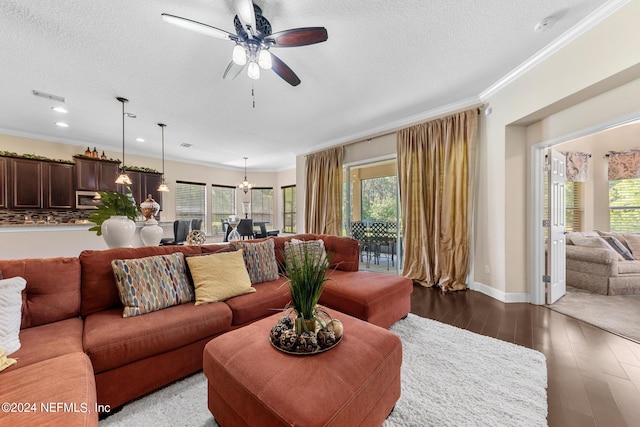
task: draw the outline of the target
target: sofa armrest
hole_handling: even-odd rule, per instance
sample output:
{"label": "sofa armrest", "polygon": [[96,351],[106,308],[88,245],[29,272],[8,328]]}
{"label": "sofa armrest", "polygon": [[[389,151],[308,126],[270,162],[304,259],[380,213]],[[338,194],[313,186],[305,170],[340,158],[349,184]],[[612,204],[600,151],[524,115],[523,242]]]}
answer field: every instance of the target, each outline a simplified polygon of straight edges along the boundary
{"label": "sofa armrest", "polygon": [[601,248],[594,248],[571,245],[566,245],[566,252],[567,270],[581,271],[593,275],[603,276],[607,277],[618,276],[618,260],[613,256],[609,250]]}

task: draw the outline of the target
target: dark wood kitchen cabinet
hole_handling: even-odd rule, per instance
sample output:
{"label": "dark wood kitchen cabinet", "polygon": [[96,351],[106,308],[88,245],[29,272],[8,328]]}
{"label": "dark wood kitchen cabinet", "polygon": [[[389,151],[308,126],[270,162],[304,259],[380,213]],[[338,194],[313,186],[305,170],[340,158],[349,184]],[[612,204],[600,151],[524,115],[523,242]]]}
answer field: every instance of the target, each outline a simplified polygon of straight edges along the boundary
{"label": "dark wood kitchen cabinet", "polygon": [[[162,193],[157,191],[157,189],[162,180],[162,174],[158,173],[134,171],[126,171],[132,182],[130,186],[134,199],[138,205],[144,201],[149,193],[151,194],[154,200],[162,206]],[[124,186],[119,185],[119,192],[124,193]]]}
{"label": "dark wood kitchen cabinet", "polygon": [[76,171],[76,186],[78,190],[87,191],[117,191],[118,189],[115,183],[119,167],[119,162],[115,161],[75,157]]}
{"label": "dark wood kitchen cabinet", "polygon": [[0,157],[0,208],[5,209],[9,207],[8,192],[8,159]]}
{"label": "dark wood kitchen cabinet", "polygon": [[75,204],[74,177],[74,164],[69,164],[59,163],[43,162],[44,173],[43,177],[44,203],[44,209],[73,209]]}
{"label": "dark wood kitchen cabinet", "polygon": [[51,162],[27,159],[13,158],[8,163],[10,172],[9,176],[11,200],[10,207],[14,209],[72,209],[74,205],[74,164]]}
{"label": "dark wood kitchen cabinet", "polygon": [[11,160],[10,165],[12,209],[39,209],[43,208],[43,162],[38,160],[20,159],[16,158]]}

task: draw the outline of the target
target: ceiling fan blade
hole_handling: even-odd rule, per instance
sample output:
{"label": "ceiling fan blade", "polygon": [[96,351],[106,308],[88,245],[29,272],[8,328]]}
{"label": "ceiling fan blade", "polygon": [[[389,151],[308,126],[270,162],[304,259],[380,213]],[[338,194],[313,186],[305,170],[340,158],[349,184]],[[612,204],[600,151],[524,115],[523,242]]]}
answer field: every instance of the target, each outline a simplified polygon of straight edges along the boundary
{"label": "ceiling fan blade", "polygon": [[309,45],[323,42],[328,39],[328,35],[327,30],[323,27],[309,27],[305,28],[298,28],[281,31],[264,38],[267,41],[272,41],[275,43],[272,47],[292,47]]}
{"label": "ceiling fan blade", "polygon": [[271,53],[272,61],[272,70],[279,76],[287,82],[293,86],[299,85],[301,81],[291,68],[284,63],[281,59]]}
{"label": "ceiling fan blade", "polygon": [[246,63],[243,67],[237,64],[233,61],[231,61],[227,67],[223,75],[223,79],[231,79],[231,80],[235,79],[246,66]]}
{"label": "ceiling fan blade", "polygon": [[237,36],[223,30],[196,21],[164,13],[160,15],[164,21],[180,27],[213,37],[229,40],[237,41]]}
{"label": "ceiling fan blade", "polygon": [[238,17],[243,26],[243,27],[250,36],[255,36],[257,33],[255,12],[253,2],[252,0],[234,0],[234,7],[236,11]]}

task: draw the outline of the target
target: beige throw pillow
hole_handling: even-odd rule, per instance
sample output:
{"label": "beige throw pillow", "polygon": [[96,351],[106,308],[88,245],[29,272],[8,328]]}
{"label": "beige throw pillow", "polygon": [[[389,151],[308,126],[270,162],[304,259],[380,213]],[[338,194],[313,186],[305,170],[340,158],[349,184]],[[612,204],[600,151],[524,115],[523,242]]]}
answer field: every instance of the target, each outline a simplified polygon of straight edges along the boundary
{"label": "beige throw pillow", "polygon": [[630,233],[624,233],[623,236],[635,260],[640,260],[640,234]]}
{"label": "beige throw pillow", "polygon": [[195,286],[195,306],[225,300],[232,297],[249,293],[256,292],[251,283],[243,257],[242,250],[231,252],[226,252],[186,258]]}

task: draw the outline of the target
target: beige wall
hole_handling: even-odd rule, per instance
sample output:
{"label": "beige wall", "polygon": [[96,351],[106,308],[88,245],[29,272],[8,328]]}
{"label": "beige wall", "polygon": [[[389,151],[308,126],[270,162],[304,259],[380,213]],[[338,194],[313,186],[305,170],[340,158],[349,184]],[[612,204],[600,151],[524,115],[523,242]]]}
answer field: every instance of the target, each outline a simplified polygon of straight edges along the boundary
{"label": "beige wall", "polygon": [[[482,130],[481,157],[487,160],[479,166],[479,194],[488,199],[477,211],[477,220],[475,254],[475,276],[479,279],[479,269],[488,264],[492,273],[487,282],[477,282],[479,288],[485,287],[497,297],[506,300],[525,300],[532,287],[528,273],[532,258],[529,253],[530,173],[530,145],[560,137],[640,109],[640,58],[640,51],[627,41],[640,39],[640,28],[637,24],[637,18],[640,14],[640,2],[629,3],[605,21],[599,24],[487,100],[494,112],[486,117]],[[513,125],[532,126],[532,132],[514,132]],[[526,192],[525,200],[513,195],[514,191]],[[528,171],[523,180],[522,170]]]}
{"label": "beige wall", "polygon": [[[213,184],[235,186],[244,179],[244,171],[212,167],[165,160],[165,177],[170,189],[175,192],[175,180],[202,183],[206,183],[208,191]],[[15,152],[19,154],[35,154],[49,158],[71,160],[74,155],[83,154],[86,148],[54,142],[4,135],[0,135],[0,150]],[[247,172],[249,181],[260,187],[274,187],[274,223],[271,227],[277,229],[281,228],[282,206],[280,186],[296,184],[295,169],[276,172]],[[162,169],[162,161],[158,158],[146,157],[135,155],[126,155],[126,164],[131,165],[153,168],[159,171]],[[175,217],[175,197],[171,197],[171,191],[168,197],[164,197],[161,217],[162,221],[173,221]],[[237,194],[237,214],[242,215],[242,202],[245,195],[240,190]],[[106,156],[115,159],[122,157],[121,153],[105,151]],[[207,192],[207,203],[210,203],[210,194]]]}

